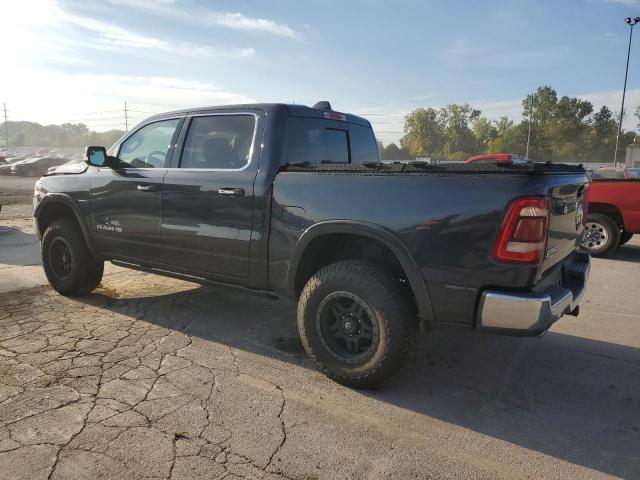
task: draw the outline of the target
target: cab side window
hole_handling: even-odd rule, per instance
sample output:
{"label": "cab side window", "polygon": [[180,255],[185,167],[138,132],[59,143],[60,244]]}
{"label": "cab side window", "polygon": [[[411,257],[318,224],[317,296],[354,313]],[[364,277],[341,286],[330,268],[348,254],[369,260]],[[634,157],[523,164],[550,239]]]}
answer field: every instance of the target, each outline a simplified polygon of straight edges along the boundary
{"label": "cab side window", "polygon": [[296,118],[290,129],[287,150],[287,162],[308,162],[313,164],[330,163],[349,163],[350,159],[348,133],[344,126],[336,122],[316,119]]}
{"label": "cab side window", "polygon": [[123,142],[120,147],[118,157],[123,168],[160,168],[166,165],[167,160],[167,153],[171,151],[171,147],[176,130],[181,120],[179,119],[172,119],[155,122],[147,125],[141,128],[134,133]]}
{"label": "cab side window", "polygon": [[251,149],[253,141],[255,126],[255,115],[241,114],[239,115],[217,115],[194,117],[188,131],[180,164],[180,168],[219,169],[237,170],[245,167],[250,161]]}

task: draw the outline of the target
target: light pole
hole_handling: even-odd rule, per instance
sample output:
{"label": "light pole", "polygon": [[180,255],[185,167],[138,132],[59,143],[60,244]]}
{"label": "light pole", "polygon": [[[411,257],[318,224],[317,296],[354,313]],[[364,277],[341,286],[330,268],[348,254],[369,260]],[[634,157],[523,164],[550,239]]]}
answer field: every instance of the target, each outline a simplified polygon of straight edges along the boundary
{"label": "light pole", "polygon": [[640,21],[640,17],[636,17],[632,19],[631,17],[627,17],[625,21],[630,27],[630,31],[626,64],[624,82],[623,91],[617,136],[616,135],[616,140],[614,158],[614,167],[618,166],[617,165],[617,155],[619,143],[619,138],[621,133],[625,99],[626,94],[626,90],[628,70],[629,64],[631,44],[633,31],[633,27]]}
{"label": "light pole", "polygon": [[533,102],[534,96],[532,95],[531,99],[531,103],[529,107],[528,124],[528,132],[527,137],[526,152],[525,156],[528,160],[529,156],[529,151],[531,132],[531,122],[532,118]]}

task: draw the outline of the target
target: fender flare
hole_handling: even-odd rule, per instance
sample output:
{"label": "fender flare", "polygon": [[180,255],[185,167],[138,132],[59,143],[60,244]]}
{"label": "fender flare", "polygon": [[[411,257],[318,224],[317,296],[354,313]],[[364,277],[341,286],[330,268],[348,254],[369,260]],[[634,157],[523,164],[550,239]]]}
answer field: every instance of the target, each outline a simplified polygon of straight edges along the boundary
{"label": "fender flare", "polygon": [[406,275],[414,295],[420,318],[430,321],[435,321],[431,302],[425,282],[420,270],[405,244],[393,233],[386,228],[378,224],[360,221],[342,220],[328,220],[316,223],[305,230],[298,240],[293,251],[287,272],[286,283],[287,294],[292,298],[296,297],[295,290],[296,276],[300,262],[309,244],[315,239],[321,236],[331,234],[349,234],[367,237],[378,241],[391,250],[398,260]]}
{"label": "fender flare", "polygon": [[98,256],[94,246],[92,234],[85,221],[79,206],[70,196],[62,193],[47,193],[39,202],[35,208],[34,213],[34,218],[36,221],[36,233],[39,239],[41,237],[38,221],[40,215],[45,207],[54,203],[62,204],[70,208],[74,214],[75,219],[79,225],[83,237],[88,248],[93,255]]}

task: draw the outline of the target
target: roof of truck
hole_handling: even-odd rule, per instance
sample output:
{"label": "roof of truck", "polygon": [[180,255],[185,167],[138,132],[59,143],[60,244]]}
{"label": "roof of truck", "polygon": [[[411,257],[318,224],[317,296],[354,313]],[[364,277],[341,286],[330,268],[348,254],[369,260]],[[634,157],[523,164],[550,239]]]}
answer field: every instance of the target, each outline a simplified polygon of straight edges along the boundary
{"label": "roof of truck", "polygon": [[[272,103],[252,103],[248,104],[240,104],[197,107],[170,111],[154,115],[149,118],[159,118],[173,115],[214,111],[237,110],[262,110],[267,112],[282,109],[288,110],[289,115],[298,117],[325,118],[337,120],[341,120],[366,126],[371,126],[370,122],[364,118],[353,114],[330,110],[317,108],[296,104]],[[340,114],[344,118],[339,118]]]}

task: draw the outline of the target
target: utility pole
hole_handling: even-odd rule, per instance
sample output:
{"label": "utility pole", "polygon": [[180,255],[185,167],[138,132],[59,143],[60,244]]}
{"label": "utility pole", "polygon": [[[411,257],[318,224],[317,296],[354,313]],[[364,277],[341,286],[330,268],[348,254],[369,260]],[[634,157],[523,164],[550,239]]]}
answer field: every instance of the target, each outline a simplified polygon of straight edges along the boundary
{"label": "utility pole", "polygon": [[127,103],[125,99],[124,104],[124,110],[125,128],[125,132],[128,132],[128,116]]}
{"label": "utility pole", "polygon": [[534,95],[532,95],[531,98],[531,103],[529,107],[528,124],[528,132],[527,137],[526,152],[525,156],[528,160],[529,157],[530,138],[531,136],[531,125],[533,109],[533,105]]}
{"label": "utility pole", "polygon": [[4,103],[3,106],[4,116],[5,136],[5,147],[9,147],[8,125],[7,109],[6,104],[7,103]]}
{"label": "utility pole", "polygon": [[615,149],[614,158],[614,167],[617,167],[617,158],[619,142],[619,138],[621,133],[623,116],[624,112],[624,107],[626,92],[627,80],[631,45],[633,29],[636,23],[640,22],[640,17],[636,17],[632,19],[631,17],[627,17],[625,21],[630,27],[630,31],[626,64],[623,91],[617,136],[616,137]]}

